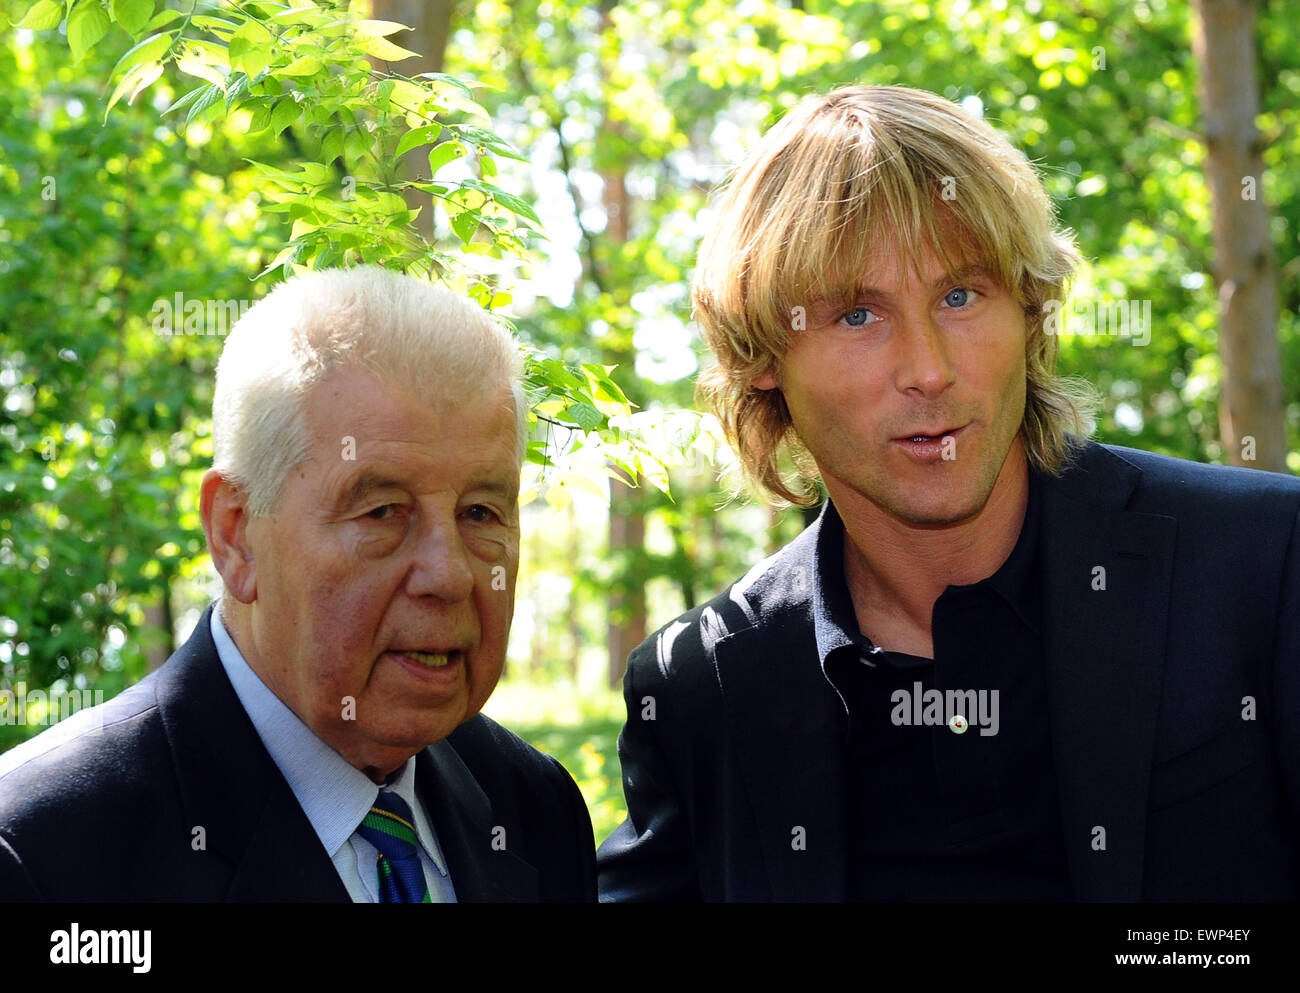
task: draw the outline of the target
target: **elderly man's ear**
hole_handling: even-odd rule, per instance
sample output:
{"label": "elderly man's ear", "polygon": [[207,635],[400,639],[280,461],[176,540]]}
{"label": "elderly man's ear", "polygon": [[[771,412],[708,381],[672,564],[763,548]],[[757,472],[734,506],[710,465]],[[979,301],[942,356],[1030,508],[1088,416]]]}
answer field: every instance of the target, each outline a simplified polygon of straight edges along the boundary
{"label": "elderly man's ear", "polygon": [[246,494],[215,470],[208,470],[202,479],[200,508],[202,522],[211,556],[228,592],[239,602],[252,603],[256,598],[256,577],[255,560],[248,541],[247,528],[250,517],[246,507]]}

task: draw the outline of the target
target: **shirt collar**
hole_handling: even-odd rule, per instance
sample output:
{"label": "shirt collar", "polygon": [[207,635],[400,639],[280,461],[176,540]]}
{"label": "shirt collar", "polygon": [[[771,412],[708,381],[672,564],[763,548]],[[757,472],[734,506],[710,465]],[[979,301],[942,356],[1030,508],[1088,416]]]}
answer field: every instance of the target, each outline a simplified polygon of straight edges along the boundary
{"label": "shirt collar", "polygon": [[[852,646],[867,661],[882,650],[860,632],[844,569],[844,524],[832,502],[828,499],[816,524],[820,531],[812,554],[815,579],[812,600],[813,628],[819,656],[823,669],[830,653]],[[1040,625],[1036,584],[1034,578],[1041,506],[1041,483],[1035,471],[1030,469],[1026,512],[1018,539],[1009,557],[993,575],[974,584],[948,587],[946,591],[990,588],[999,594],[1031,629],[1038,633]]]}
{"label": "shirt collar", "polygon": [[[211,612],[211,632],[223,667],[265,747],[287,782],[331,859],[353,834],[379,794],[379,787],[313,732],[290,708],[273,693],[246,661],[221,621],[219,606]],[[425,838],[427,823],[415,794],[414,775],[415,757],[410,758],[385,787],[400,794],[414,812],[421,843],[445,874],[445,869]]]}

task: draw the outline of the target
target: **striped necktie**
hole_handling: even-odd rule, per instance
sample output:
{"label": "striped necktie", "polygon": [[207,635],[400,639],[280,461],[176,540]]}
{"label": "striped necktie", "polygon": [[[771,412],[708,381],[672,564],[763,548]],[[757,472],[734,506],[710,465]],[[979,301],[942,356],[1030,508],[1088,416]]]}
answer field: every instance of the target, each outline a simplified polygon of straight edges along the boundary
{"label": "striped necktie", "polygon": [[356,830],[380,852],[377,860],[378,886],[381,903],[412,903],[431,902],[421,862],[411,809],[396,793],[380,789],[377,799]]}

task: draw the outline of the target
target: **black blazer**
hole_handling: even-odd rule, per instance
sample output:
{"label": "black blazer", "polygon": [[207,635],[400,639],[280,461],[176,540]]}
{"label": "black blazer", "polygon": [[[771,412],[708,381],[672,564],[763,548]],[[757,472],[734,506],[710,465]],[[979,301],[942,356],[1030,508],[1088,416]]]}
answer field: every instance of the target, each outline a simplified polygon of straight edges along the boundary
{"label": "black blazer", "polygon": [[[348,893],[301,807],[262,743],[223,670],[209,629],[210,606],[185,644],[160,669],[100,707],[78,713],[0,757],[0,900],[113,901],[348,901]],[[586,901],[595,899],[594,841],[582,794],[562,766],[481,714],[417,755],[416,787],[430,815],[459,901]]]}
{"label": "black blazer", "polygon": [[[1300,892],[1300,479],[1258,471],[1205,466],[1134,450],[1087,444],[1072,468],[1044,485],[1041,543],[1048,712],[1070,878],[1077,899],[1089,901],[1293,900]],[[853,839],[845,818],[843,756],[830,729],[844,706],[818,666],[809,610],[819,521],[719,597],[671,623],[632,652],[624,683],[628,720],[618,742],[629,816],[598,851],[601,900],[838,900],[846,898],[847,850]],[[1093,590],[1093,568],[1106,568],[1106,590]],[[795,826],[806,829],[803,848],[791,844]]]}

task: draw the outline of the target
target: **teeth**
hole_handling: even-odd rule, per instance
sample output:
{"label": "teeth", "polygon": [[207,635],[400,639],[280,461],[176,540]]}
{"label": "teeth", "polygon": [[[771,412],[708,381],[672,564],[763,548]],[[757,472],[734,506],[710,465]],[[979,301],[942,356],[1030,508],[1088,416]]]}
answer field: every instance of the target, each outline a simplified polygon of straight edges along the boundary
{"label": "teeth", "polygon": [[446,666],[450,661],[450,653],[431,653],[415,651],[405,651],[401,653],[418,661],[424,665],[429,667],[438,668]]}

